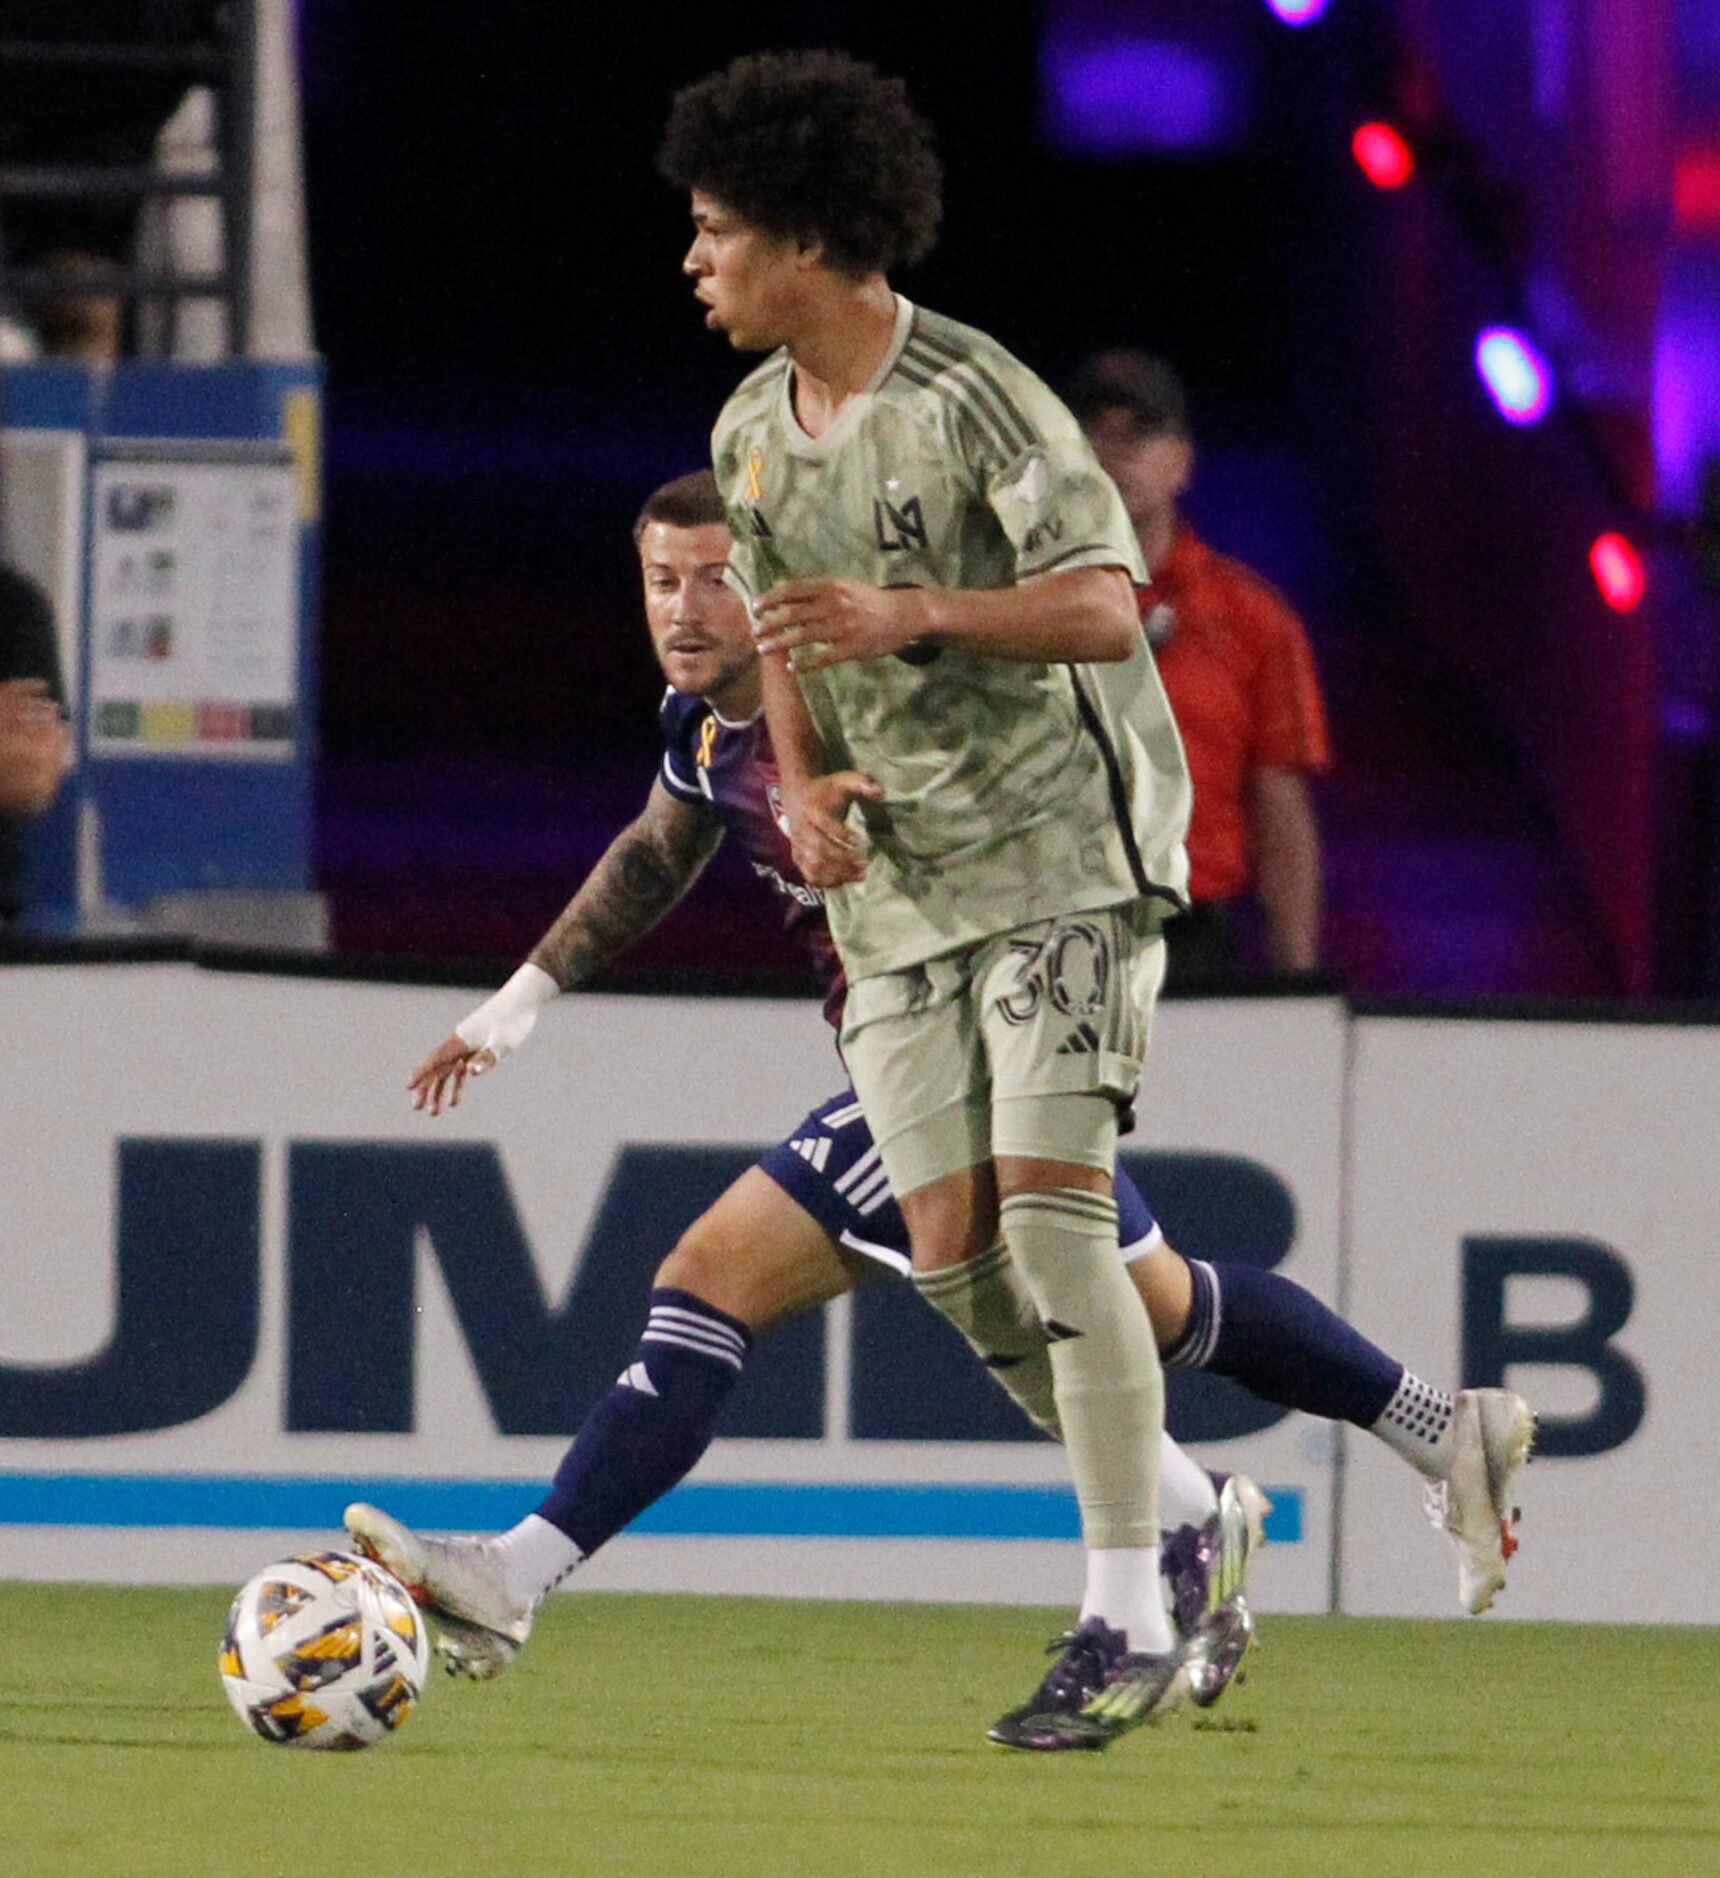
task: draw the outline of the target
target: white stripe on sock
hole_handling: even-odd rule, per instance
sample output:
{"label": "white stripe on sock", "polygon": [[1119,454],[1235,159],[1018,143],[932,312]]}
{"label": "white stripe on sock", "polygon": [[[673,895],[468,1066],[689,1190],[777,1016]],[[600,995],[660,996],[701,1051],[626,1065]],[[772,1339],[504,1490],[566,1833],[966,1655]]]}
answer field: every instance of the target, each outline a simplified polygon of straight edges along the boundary
{"label": "white stripe on sock", "polygon": [[646,1326],[646,1333],[659,1332],[691,1338],[739,1357],[746,1355],[746,1346],[741,1339],[723,1333],[720,1328],[696,1321],[686,1322],[665,1321],[654,1315]]}
{"label": "white stripe on sock", "polygon": [[654,1315],[646,1327],[646,1336],[656,1330],[669,1333],[675,1337],[695,1337],[716,1350],[729,1350],[731,1356],[744,1356],[748,1353],[744,1341],[731,1332],[725,1332],[720,1324],[703,1324],[697,1317],[683,1323]]}
{"label": "white stripe on sock", "polygon": [[1196,1348],[1186,1360],[1187,1367],[1204,1368],[1215,1353],[1222,1321],[1222,1297],[1216,1273],[1210,1264],[1203,1261],[1190,1261],[1200,1265],[1208,1280],[1211,1305],[1207,1327]]}
{"label": "white stripe on sock", "polygon": [[651,1324],[665,1323],[677,1327],[696,1328],[728,1341],[738,1350],[745,1350],[746,1340],[742,1334],[731,1326],[709,1315],[672,1306],[658,1305],[651,1308],[648,1319]]}
{"label": "white stripe on sock", "polygon": [[725,1350],[687,1340],[681,1337],[659,1332],[647,1331],[641,1342],[655,1342],[691,1350],[702,1355],[715,1357],[740,1371],[745,1367],[741,1358]]}

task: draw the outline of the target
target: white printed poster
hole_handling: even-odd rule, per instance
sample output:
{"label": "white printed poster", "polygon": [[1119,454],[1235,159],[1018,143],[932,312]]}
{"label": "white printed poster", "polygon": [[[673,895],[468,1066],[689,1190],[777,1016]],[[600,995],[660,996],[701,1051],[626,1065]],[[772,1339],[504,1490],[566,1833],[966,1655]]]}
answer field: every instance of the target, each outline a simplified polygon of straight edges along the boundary
{"label": "white printed poster", "polygon": [[94,470],[88,725],[90,749],[98,755],[290,758],[294,751],[298,721],[299,539],[295,477],[290,462],[201,462],[165,459],[101,463]]}

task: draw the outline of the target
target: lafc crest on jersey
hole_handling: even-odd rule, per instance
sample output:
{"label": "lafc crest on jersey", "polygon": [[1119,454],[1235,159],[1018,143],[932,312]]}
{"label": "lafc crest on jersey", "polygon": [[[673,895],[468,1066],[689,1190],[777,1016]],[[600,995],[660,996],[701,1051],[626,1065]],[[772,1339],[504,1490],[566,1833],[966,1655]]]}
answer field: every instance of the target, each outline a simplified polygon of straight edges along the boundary
{"label": "lafc crest on jersey", "polygon": [[891,477],[885,485],[888,494],[873,500],[876,545],[885,553],[901,552],[917,548],[924,549],[928,544],[928,532],[921,499],[917,494],[901,499],[899,478]]}

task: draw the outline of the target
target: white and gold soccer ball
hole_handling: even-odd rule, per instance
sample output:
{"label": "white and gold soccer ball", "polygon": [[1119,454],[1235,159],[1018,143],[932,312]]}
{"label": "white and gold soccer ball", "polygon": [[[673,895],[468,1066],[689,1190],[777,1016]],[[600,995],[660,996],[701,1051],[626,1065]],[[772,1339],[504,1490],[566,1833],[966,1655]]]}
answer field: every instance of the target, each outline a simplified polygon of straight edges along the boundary
{"label": "white and gold soccer ball", "polygon": [[370,1746],[401,1726],[422,1692],[431,1656],[426,1622],[403,1585],[386,1569],[362,1557],[332,1551],[306,1553],[267,1567],[237,1592],[218,1660],[222,1681],[236,1713],[259,1735],[275,1744],[345,1751]]}

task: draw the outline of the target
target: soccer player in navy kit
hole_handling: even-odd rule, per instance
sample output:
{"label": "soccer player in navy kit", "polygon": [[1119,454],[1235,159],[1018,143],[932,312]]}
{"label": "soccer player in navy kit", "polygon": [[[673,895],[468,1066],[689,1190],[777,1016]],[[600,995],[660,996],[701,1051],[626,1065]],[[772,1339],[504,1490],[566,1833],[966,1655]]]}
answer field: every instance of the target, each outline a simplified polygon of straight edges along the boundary
{"label": "soccer player in navy kit", "polygon": [[[853,1098],[845,1092],[823,1105],[691,1226],[660,1269],[637,1356],[582,1428],[541,1508],[510,1532],[485,1539],[419,1537],[372,1507],[348,1509],[355,1541],[399,1572],[439,1614],[450,1668],[483,1678],[511,1662],[546,1591],[697,1464],[759,1332],[848,1290],[876,1266],[905,1270],[907,1237]],[[703,472],[668,485],[648,499],[637,532],[653,646],[671,687],[661,709],[665,755],[644,812],[615,840],[519,974],[432,1053],[411,1080],[416,1106],[435,1113],[458,1102],[467,1075],[485,1073],[526,1039],[545,1000],[587,981],[657,923],[690,886],[726,831],[734,835],[810,950],[836,1006],[842,989],[815,892],[799,880],[773,807],[774,768],[757,714],[756,658],[742,604],[723,579],[728,536],[714,482]],[[1458,1444],[1449,1396],[1419,1381],[1289,1280],[1239,1264],[1184,1262],[1164,1243],[1139,1195],[1123,1184],[1121,1240],[1170,1366],[1211,1367],[1281,1404],[1371,1430],[1464,1504],[1475,1501],[1476,1454]],[[1201,1633],[1194,1668],[1197,1699],[1216,1699],[1247,1645],[1250,1624],[1239,1583],[1251,1540],[1247,1491],[1233,1484],[1216,1518],[1209,1482],[1174,1446],[1160,1460],[1169,1533],[1167,1576],[1183,1626]],[[956,1324],[980,1351],[1021,1361],[995,1371],[1042,1427],[1050,1420],[1043,1332],[997,1298],[998,1310]]]}

